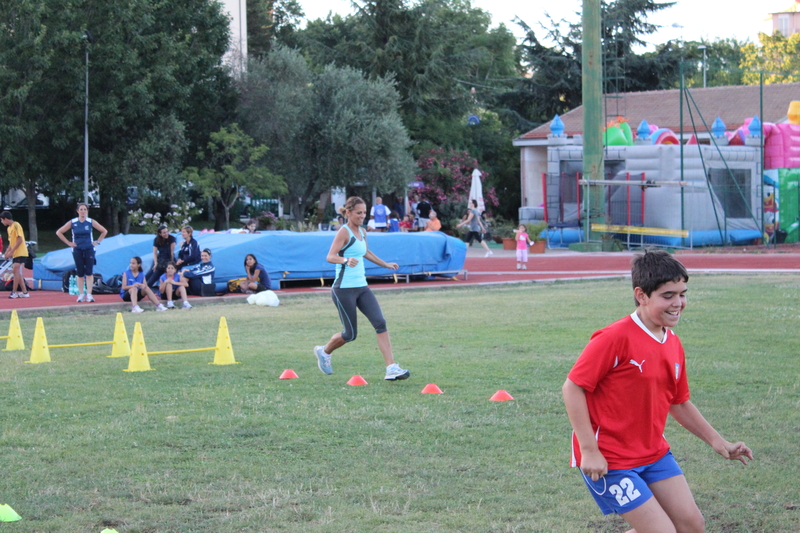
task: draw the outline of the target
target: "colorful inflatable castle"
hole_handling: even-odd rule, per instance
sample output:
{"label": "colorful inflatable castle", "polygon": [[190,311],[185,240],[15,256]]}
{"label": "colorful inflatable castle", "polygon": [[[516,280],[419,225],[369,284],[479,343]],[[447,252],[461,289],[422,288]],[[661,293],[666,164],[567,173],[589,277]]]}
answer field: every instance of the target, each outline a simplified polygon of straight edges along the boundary
{"label": "colorful inflatable castle", "polygon": [[[789,242],[798,241],[798,183],[800,179],[800,100],[790,103],[787,123],[761,123],[759,116],[748,118],[740,128],[730,132],[718,116],[707,135],[709,144],[700,144],[696,135],[690,134],[681,148],[681,138],[671,130],[642,121],[634,133],[623,116],[608,122],[604,135],[606,172],[603,206],[594,203],[590,210],[602,213],[604,232],[625,227],[626,235],[613,234],[629,244],[679,246],[717,245],[728,243],[749,243],[763,238]],[[550,246],[562,246],[584,240],[583,231],[588,228],[579,180],[582,169],[582,145],[548,145],[548,171],[544,179],[546,219],[551,227],[548,236]],[[642,181],[640,188],[613,181]],[[763,169],[761,162],[762,133],[764,150]],[[636,233],[637,242],[631,243],[631,232]]]}

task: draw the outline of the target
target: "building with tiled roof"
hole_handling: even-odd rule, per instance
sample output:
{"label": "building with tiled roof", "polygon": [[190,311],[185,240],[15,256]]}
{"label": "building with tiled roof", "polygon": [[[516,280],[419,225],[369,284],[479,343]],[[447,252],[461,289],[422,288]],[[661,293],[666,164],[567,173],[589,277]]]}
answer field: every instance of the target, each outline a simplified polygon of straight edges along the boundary
{"label": "building with tiled roof", "polygon": [[[712,123],[718,117],[724,122],[729,132],[743,125],[746,119],[758,115],[765,122],[780,124],[788,122],[787,113],[790,102],[800,100],[800,83],[783,84],[697,88],[684,92],[683,113],[681,118],[681,93],[680,89],[628,93],[606,96],[607,112],[609,119],[618,115],[627,120],[633,131],[644,119],[649,124],[674,131],[679,138],[687,139],[694,133],[700,143],[708,143]],[[546,123],[514,139],[513,144],[521,149],[521,174],[522,208],[533,208],[543,204],[542,176],[547,170],[550,124]],[[566,144],[582,145],[583,121],[583,107],[579,106],[560,117],[563,123]]]}

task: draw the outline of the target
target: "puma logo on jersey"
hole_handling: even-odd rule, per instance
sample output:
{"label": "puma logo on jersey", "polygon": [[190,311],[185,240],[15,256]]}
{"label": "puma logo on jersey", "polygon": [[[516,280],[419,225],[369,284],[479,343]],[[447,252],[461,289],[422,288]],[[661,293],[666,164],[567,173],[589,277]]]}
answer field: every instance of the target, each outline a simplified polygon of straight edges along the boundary
{"label": "puma logo on jersey", "polygon": [[641,374],[643,371],[642,366],[646,361],[644,360],[640,363],[638,363],[634,360],[632,358],[629,362],[634,365],[638,367]]}

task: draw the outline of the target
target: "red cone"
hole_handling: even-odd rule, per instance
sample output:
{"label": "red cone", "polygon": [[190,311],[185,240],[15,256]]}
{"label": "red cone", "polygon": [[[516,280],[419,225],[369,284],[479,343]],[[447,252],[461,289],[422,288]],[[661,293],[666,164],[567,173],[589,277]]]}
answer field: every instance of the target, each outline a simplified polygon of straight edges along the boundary
{"label": "red cone", "polygon": [[348,385],[355,386],[366,385],[368,384],[366,380],[362,377],[359,375],[354,375],[347,383]]}
{"label": "red cone", "polygon": [[431,383],[429,384],[428,384],[422,389],[421,393],[424,394],[443,394],[442,390],[435,384]]}
{"label": "red cone", "polygon": [[299,376],[291,369],[287,369],[283,371],[284,372],[280,375],[279,379],[290,379],[299,378]]}
{"label": "red cone", "polygon": [[490,401],[506,401],[515,399],[506,391],[504,390],[498,390],[490,399]]}

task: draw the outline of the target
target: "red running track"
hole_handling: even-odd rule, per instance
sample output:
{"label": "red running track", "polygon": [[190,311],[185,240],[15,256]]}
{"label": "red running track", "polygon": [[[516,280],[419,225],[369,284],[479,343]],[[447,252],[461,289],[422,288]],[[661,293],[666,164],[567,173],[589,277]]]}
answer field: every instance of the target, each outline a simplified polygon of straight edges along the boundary
{"label": "red running track", "polygon": [[[626,276],[630,274],[630,261],[634,254],[625,252],[611,253],[584,253],[561,251],[553,251],[540,255],[531,255],[525,271],[517,270],[514,251],[494,250],[494,257],[484,258],[482,249],[471,248],[464,267],[469,273],[466,280],[462,275],[453,280],[440,278],[404,283],[370,282],[374,290],[383,290],[450,287],[575,279],[593,279]],[[686,251],[675,254],[691,273],[800,273],[800,247],[793,247],[789,253],[707,253]],[[25,314],[34,313],[43,308],[52,312],[55,307],[67,314],[80,310],[90,310],[100,312],[127,311],[131,305],[122,302],[118,295],[95,295],[96,304],[77,304],[75,296],[55,291],[31,291],[28,299],[10,299],[0,291],[0,314],[7,314],[11,309],[30,310]],[[317,285],[277,290],[279,297],[300,293],[325,292],[329,289]],[[209,304],[220,298],[193,298],[193,304]],[[233,294],[222,297],[226,299],[244,299],[244,295]],[[147,310],[152,308],[152,304],[146,301],[143,307]]]}

